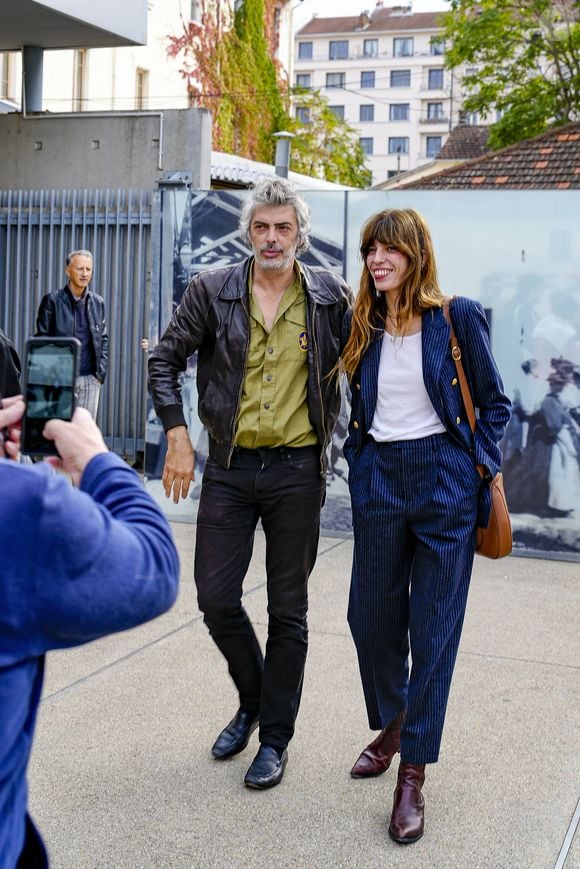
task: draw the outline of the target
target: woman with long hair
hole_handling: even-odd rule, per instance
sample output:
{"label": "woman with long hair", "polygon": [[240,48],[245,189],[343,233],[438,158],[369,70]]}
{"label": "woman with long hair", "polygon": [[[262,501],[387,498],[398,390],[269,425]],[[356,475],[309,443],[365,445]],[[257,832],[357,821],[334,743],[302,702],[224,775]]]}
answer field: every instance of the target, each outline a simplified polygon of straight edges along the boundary
{"label": "woman with long hair", "polygon": [[501,454],[498,445],[510,415],[510,405],[490,349],[488,325],[481,304],[464,297],[454,297],[449,306],[478,417],[475,435],[471,434],[450,349],[450,330],[442,309],[445,299],[439,287],[430,231],[423,217],[412,209],[388,209],[373,215],[363,226],[360,247],[363,269],[342,359],[352,390],[352,411],[344,451],[348,464],[354,535],[354,553],[348,617],[357,652],[370,729],[381,732],[361,753],[350,773],[356,779],[385,773],[397,751],[401,756],[389,832],[396,843],[411,843],[423,836],[425,764],[437,762],[447,702],[463,622],[475,548],[477,525],[487,526],[490,503],[488,483],[500,468]]}

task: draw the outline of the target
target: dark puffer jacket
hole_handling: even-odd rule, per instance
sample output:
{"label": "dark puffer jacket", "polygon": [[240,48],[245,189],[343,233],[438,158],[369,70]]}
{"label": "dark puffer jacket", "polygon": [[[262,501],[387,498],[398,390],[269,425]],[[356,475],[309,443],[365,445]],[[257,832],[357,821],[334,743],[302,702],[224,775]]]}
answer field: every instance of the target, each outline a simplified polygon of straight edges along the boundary
{"label": "dark puffer jacket", "polygon": [[[50,292],[41,299],[37,315],[36,336],[75,336],[75,304],[68,286],[62,289]],[[109,341],[105,320],[105,302],[101,296],[87,290],[87,315],[95,356],[95,376],[103,383],[107,374]]]}
{"label": "dark puffer jacket", "polygon": [[[149,381],[155,409],[165,429],[185,424],[178,377],[185,369],[187,358],[197,350],[197,381],[200,418],[208,431],[211,457],[224,467],[229,468],[246,367],[250,336],[248,276],[253,259],[249,258],[238,265],[202,273],[193,278],[159,343],[149,356]],[[351,291],[343,280],[328,270],[301,264],[303,286],[305,291],[308,341],[308,405],[310,421],[317,435],[321,451],[321,471],[326,470],[325,455],[340,407],[341,398],[336,375],[328,376],[336,364],[342,348],[342,322],[351,300]]]}

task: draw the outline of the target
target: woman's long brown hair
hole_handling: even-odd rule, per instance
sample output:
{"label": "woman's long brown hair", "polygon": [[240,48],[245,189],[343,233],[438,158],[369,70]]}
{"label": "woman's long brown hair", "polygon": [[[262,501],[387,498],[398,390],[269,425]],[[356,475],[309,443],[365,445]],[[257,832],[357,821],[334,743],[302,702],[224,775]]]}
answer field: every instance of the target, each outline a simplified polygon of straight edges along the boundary
{"label": "woman's long brown hair", "polygon": [[363,266],[358,293],[354,303],[350,335],[342,353],[342,364],[347,375],[351,379],[372,339],[372,334],[375,329],[385,330],[386,314],[386,293],[376,294],[372,276],[366,264],[366,260],[369,250],[375,241],[394,247],[409,258],[409,267],[404,279],[397,302],[396,316],[397,330],[401,332],[414,315],[427,309],[442,306],[444,298],[439,287],[431,235],[425,219],[413,209],[386,209],[371,216],[364,225],[361,232],[360,252],[363,260]]}

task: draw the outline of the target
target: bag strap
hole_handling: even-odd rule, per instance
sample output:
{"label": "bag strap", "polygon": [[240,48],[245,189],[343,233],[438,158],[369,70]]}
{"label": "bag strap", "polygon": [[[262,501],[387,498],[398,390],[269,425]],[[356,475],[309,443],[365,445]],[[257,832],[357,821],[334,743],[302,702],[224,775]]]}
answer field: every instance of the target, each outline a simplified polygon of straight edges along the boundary
{"label": "bag strap", "polygon": [[462,363],[461,352],[450,316],[450,302],[447,298],[442,307],[443,314],[450,327],[450,340],[452,357],[455,363],[464,406],[472,433],[475,432],[476,420],[474,406],[469,387]]}

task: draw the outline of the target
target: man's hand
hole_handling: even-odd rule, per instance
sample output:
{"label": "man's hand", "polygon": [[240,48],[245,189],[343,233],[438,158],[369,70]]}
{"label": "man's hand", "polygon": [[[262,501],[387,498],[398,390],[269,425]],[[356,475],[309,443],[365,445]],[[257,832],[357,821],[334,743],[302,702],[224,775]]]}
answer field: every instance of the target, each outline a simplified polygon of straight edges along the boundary
{"label": "man's hand", "polygon": [[184,500],[188,494],[190,484],[194,477],[194,453],[186,426],[176,426],[167,432],[168,447],[163,472],[162,481],[166,496],[170,498],[173,489],[173,500],[176,505],[179,501],[180,495]]}
{"label": "man's hand", "polygon": [[21,394],[3,399],[0,403],[0,457],[4,457],[14,459],[18,459],[20,440],[20,422],[24,413],[25,407]]}
{"label": "man's hand", "polygon": [[61,458],[51,457],[47,460],[54,466],[71,474],[73,482],[78,485],[83,472],[86,466],[93,457],[99,454],[108,452],[100,431],[87,410],[79,407],[75,410],[71,423],[58,419],[49,420],[43,430],[44,437],[54,442]]}

